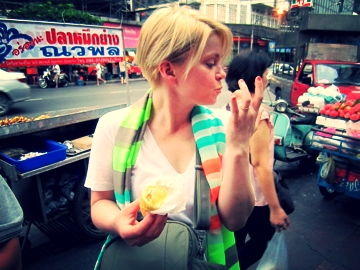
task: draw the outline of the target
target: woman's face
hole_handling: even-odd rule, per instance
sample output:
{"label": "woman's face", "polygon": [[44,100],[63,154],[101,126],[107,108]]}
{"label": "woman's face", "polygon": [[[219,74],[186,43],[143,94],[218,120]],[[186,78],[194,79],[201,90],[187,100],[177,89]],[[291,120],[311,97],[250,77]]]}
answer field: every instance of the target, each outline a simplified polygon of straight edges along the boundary
{"label": "woman's face", "polygon": [[[207,105],[215,104],[216,100],[222,89],[222,85],[221,80],[225,78],[225,73],[221,64],[221,50],[222,46],[221,39],[216,34],[212,34],[207,41],[206,46],[201,56],[200,60],[190,71],[186,79],[179,78],[177,89],[177,94],[183,102],[188,102],[192,104]],[[184,74],[188,60],[186,62],[176,67],[175,71],[179,74]]]}

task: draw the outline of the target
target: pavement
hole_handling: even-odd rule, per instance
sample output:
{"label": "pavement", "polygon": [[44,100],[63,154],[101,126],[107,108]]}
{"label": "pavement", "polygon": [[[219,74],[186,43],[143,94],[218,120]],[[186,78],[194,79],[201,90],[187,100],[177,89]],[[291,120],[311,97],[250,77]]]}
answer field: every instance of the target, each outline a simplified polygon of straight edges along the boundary
{"label": "pavement", "polygon": [[[106,80],[106,83],[119,83],[120,85],[120,79],[118,78],[112,78],[114,79]],[[84,86],[87,85],[96,85],[96,80],[86,80],[88,81],[84,81]],[[129,79],[129,83],[133,81],[138,81],[147,80],[143,77],[138,77],[140,78]],[[32,84],[27,84],[32,88],[39,88],[39,85],[36,83]],[[69,82],[69,85],[73,86],[77,86],[75,82]],[[102,83],[104,82],[100,81],[100,85],[104,84]],[[79,87],[81,87],[80,85]],[[61,89],[61,86],[60,87]]]}
{"label": "pavement", "polygon": [[[311,173],[303,173],[298,170],[296,163],[284,163],[277,161],[275,167],[286,178],[292,194],[296,209],[290,216],[291,227],[285,232],[288,254],[289,270],[360,270],[360,258],[359,254],[360,246],[360,200],[344,195],[340,195],[331,200],[325,200],[319,192],[316,182],[317,176],[317,167]],[[60,222],[64,226],[60,226],[55,222],[48,225],[49,229],[40,224],[31,227],[29,238],[32,246],[24,251],[24,270],[55,270],[59,269],[76,270],[92,270],[104,240],[93,240],[80,235],[69,216]],[[249,268],[249,270],[256,270],[256,264]]]}

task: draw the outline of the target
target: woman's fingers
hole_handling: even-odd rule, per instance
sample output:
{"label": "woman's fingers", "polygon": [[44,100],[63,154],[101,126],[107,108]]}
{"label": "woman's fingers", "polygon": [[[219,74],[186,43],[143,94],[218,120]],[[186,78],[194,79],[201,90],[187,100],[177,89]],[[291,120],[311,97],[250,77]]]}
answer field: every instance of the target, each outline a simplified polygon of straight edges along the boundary
{"label": "woman's fingers", "polygon": [[251,95],[246,84],[244,80],[240,79],[238,82],[239,87],[241,91],[236,91],[234,92],[236,96],[240,98],[240,109],[244,110],[245,111],[249,109],[251,104]]}
{"label": "woman's fingers", "polygon": [[263,99],[264,90],[262,78],[259,76],[258,75],[255,79],[255,93],[252,100],[252,104],[255,110],[258,111]]}
{"label": "woman's fingers", "polygon": [[245,111],[249,109],[251,105],[257,113],[257,111],[258,111],[263,99],[263,82],[261,77],[257,76],[254,83],[255,85],[255,92],[253,96],[254,97],[252,97],[244,80],[240,79],[238,82],[239,87],[242,91],[238,91],[238,90],[234,92],[235,97],[238,97],[240,100],[240,104],[238,104],[239,109],[241,109]]}
{"label": "woman's fingers", "polygon": [[235,92],[231,95],[230,100],[230,108],[231,112],[235,115],[238,115],[239,111],[238,105],[237,102],[237,97],[235,93]]}
{"label": "woman's fingers", "polygon": [[[146,215],[142,222],[147,222],[146,229],[146,235],[150,236],[151,237],[158,237],[161,233],[166,223],[167,219],[167,215],[159,215],[153,214],[149,214],[147,215]],[[150,221],[146,220],[149,219]]]}

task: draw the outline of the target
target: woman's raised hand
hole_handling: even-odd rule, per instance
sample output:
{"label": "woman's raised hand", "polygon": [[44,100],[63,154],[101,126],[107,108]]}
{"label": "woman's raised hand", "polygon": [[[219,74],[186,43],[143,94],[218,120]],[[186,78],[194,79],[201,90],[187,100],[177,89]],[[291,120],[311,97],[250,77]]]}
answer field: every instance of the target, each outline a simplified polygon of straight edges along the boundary
{"label": "woman's raised hand", "polygon": [[255,92],[252,97],[245,82],[241,78],[238,83],[240,90],[235,91],[232,95],[230,99],[230,106],[232,114],[229,124],[227,135],[227,144],[236,146],[243,145],[248,145],[250,138],[254,131],[256,118],[263,98],[263,94],[264,90],[262,78],[258,75],[255,79]]}

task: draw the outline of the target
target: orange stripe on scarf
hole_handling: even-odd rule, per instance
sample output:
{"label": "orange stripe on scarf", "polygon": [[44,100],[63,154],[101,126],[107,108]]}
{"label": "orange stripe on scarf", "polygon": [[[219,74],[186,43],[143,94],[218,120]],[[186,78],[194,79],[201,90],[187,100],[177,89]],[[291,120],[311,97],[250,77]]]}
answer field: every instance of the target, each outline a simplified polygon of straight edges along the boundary
{"label": "orange stripe on scarf", "polygon": [[210,190],[210,199],[211,203],[214,203],[215,204],[218,198],[220,189],[220,186],[216,186],[218,187],[215,187],[211,189]]}
{"label": "orange stripe on scarf", "polygon": [[221,162],[219,162],[219,158],[213,158],[215,159],[211,159],[203,161],[202,163],[205,175],[210,175],[211,173],[215,173],[221,171]]}

